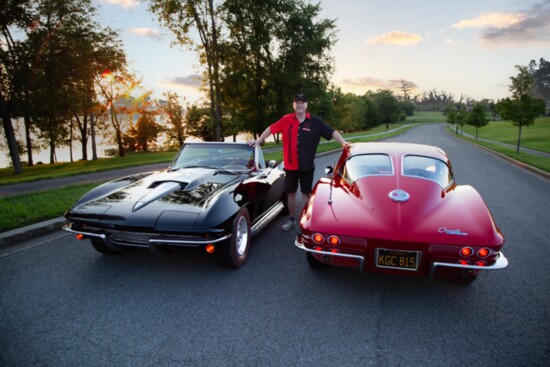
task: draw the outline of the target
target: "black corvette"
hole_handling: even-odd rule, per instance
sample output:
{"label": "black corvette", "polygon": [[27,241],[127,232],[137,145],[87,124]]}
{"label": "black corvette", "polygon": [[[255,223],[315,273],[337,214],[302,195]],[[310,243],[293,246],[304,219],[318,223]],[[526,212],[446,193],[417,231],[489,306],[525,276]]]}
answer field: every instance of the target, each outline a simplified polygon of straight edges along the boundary
{"label": "black corvette", "polygon": [[224,266],[239,267],[245,263],[249,251],[250,239],[281,212],[285,205],[284,178],[286,172],[273,160],[266,165],[261,148],[237,143],[190,143],[184,145],[170,166],[164,171],[134,175],[111,181],[97,187],[83,196],[65,215],[69,222],[63,229],[76,234],[79,239],[89,238],[94,248],[104,254],[117,254],[130,247],[148,248],[154,253],[164,253],[166,248],[203,246],[208,253],[216,253]]}

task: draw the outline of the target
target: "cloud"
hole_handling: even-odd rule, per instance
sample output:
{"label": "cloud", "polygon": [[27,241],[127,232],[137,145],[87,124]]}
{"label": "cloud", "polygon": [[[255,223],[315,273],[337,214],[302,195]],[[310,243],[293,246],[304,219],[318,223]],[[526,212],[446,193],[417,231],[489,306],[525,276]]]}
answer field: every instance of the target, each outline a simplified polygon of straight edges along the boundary
{"label": "cloud", "polygon": [[485,28],[489,27],[494,28],[506,28],[518,23],[525,19],[525,15],[521,13],[491,13],[483,15],[476,18],[461,20],[449,27],[457,29],[474,28]]}
{"label": "cloud", "polygon": [[379,79],[371,77],[364,77],[362,78],[350,79],[348,78],[343,80],[343,86],[348,89],[355,90],[379,90],[377,89],[400,91],[403,83],[407,84],[411,91],[413,91],[419,87],[414,82],[402,79],[393,79],[387,80]]}
{"label": "cloud", "polygon": [[422,41],[422,37],[420,35],[399,31],[393,31],[380,35],[376,36],[370,39],[365,42],[366,45],[381,44],[404,45],[413,45],[417,44]]}
{"label": "cloud", "polygon": [[453,28],[461,29],[474,27],[481,28],[480,39],[484,44],[504,44],[546,43],[550,43],[550,0],[545,0],[522,12],[510,13],[491,13],[472,19],[463,20],[450,26]]}
{"label": "cloud", "polygon": [[125,9],[129,9],[140,6],[139,0],[101,0],[101,2],[106,3],[112,5],[121,7]]}
{"label": "cloud", "polygon": [[162,36],[160,34],[158,30],[147,28],[131,28],[126,30],[127,33],[136,35],[152,39],[159,41],[162,40]]}
{"label": "cloud", "polygon": [[190,88],[197,89],[202,86],[202,80],[201,76],[196,74],[192,74],[184,77],[173,77],[165,80],[161,83],[165,86],[180,88]]}

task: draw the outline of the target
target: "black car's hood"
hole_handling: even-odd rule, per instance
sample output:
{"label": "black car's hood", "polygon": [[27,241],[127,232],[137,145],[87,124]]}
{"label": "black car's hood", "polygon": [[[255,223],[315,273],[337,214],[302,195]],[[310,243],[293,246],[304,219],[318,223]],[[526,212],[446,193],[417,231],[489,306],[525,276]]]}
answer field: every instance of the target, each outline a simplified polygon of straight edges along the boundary
{"label": "black car's hood", "polygon": [[174,171],[167,171],[155,173],[96,199],[86,202],[71,209],[67,215],[68,219],[79,220],[88,220],[106,223],[150,227],[155,227],[158,219],[171,213],[181,213],[180,219],[186,217],[190,220],[195,221],[199,214],[206,211],[218,193],[230,184],[241,181],[242,175],[225,172],[219,172],[215,169],[203,168],[187,168]]}

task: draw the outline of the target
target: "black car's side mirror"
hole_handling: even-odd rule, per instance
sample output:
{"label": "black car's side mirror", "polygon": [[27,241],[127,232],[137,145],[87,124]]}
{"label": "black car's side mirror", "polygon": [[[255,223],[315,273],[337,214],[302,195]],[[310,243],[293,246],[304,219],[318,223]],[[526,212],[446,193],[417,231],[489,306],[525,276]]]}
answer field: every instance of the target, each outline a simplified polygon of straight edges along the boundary
{"label": "black car's side mirror", "polygon": [[325,173],[327,176],[332,177],[334,172],[334,168],[332,166],[329,166],[325,167]]}

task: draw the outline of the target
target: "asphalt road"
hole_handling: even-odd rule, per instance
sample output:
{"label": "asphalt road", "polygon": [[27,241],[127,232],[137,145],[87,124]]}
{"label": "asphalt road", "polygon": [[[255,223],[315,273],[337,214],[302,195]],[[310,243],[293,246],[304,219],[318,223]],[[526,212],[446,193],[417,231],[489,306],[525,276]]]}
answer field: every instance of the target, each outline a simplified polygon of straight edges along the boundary
{"label": "asphalt road", "polygon": [[[146,251],[132,251],[116,256],[103,256],[95,252],[88,242],[78,242],[62,232],[0,253],[0,366],[387,366],[550,366],[550,264],[548,212],[550,200],[550,181],[447,134],[440,124],[416,128],[393,140],[431,144],[442,147],[450,155],[459,183],[473,185],[482,194],[507,240],[504,251],[510,262],[508,269],[483,274],[470,286],[458,285],[441,278],[428,279],[362,274],[350,269],[330,268],[319,271],[311,270],[305,260],[305,255],[293,246],[294,233],[279,231],[286,218],[280,217],[255,238],[247,264],[237,271],[220,267],[213,257],[197,251],[175,252],[159,258]],[[317,159],[317,172],[338,159],[332,155]]]}

